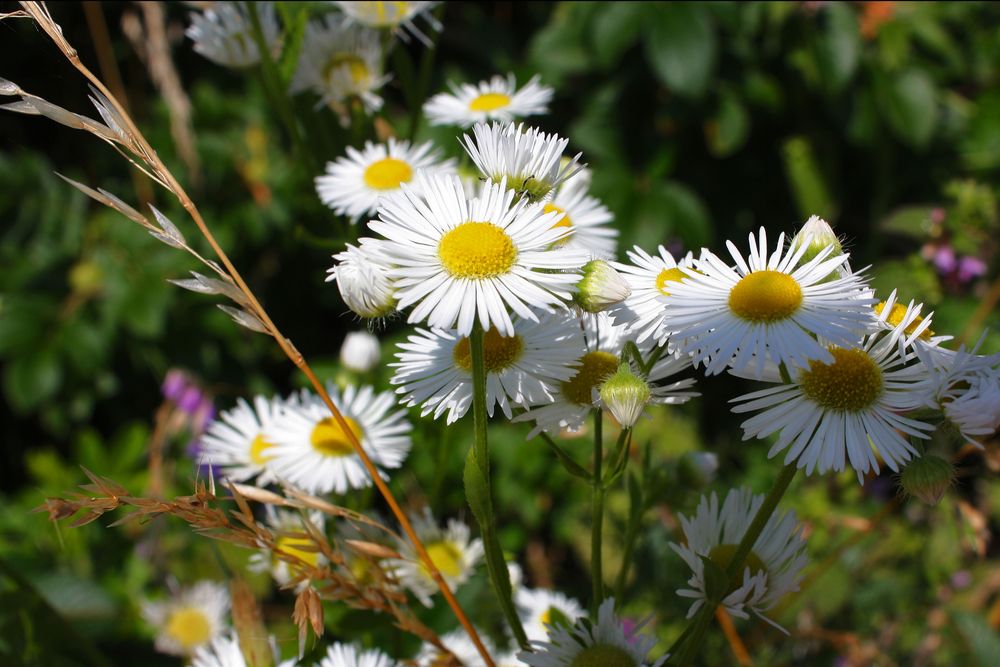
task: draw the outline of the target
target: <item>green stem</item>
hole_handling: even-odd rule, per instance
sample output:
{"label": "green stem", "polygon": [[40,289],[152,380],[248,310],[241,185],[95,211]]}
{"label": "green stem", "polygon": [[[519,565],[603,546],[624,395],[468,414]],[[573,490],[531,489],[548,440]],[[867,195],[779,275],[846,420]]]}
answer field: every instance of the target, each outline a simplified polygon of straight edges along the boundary
{"label": "green stem", "polygon": [[[470,337],[470,347],[472,366],[473,395],[474,441],[472,453],[474,470],[470,470],[467,464],[466,475],[472,474],[478,477],[477,497],[470,499],[483,541],[488,574],[492,586],[508,624],[519,646],[525,650],[532,650],[513,602],[509,574],[497,534],[493,507],[487,427],[488,416],[486,400],[487,396],[484,339],[484,333],[481,323],[476,319]],[[466,486],[469,494],[469,483],[467,479]]]}
{"label": "green stem", "polygon": [[254,1],[246,3],[251,25],[253,38],[260,54],[261,73],[263,78],[264,86],[272,105],[280,116],[291,138],[295,151],[305,162],[309,169],[310,173],[319,173],[318,161],[305,144],[299,126],[287,95],[285,86],[268,47]]}
{"label": "green stem", "polygon": [[[727,580],[732,581],[741,576],[746,559],[798,470],[793,462],[784,467],[768,493],[739,544],[726,570]],[[720,599],[711,599],[706,601],[696,617],[690,637],[684,644],[676,664],[682,667],[690,665],[700,648],[705,635],[709,627],[716,608],[721,601]]]}
{"label": "green stem", "polygon": [[642,517],[645,510],[645,493],[641,490],[639,497],[633,497],[626,530],[622,560],[614,587],[614,596],[619,605],[624,597],[624,591],[631,562],[637,539]]}
{"label": "green stem", "polygon": [[594,430],[592,500],[591,572],[592,584],[591,616],[596,619],[596,612],[604,598],[603,581],[602,546],[602,534],[604,507],[604,486],[601,472],[603,456],[603,412],[600,408],[593,411],[594,417]]}

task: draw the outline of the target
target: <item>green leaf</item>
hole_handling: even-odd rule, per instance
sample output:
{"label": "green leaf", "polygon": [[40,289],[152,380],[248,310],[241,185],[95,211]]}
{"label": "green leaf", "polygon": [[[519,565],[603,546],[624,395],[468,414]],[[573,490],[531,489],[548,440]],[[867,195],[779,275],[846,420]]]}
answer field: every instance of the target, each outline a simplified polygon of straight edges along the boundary
{"label": "green leaf", "polygon": [[968,129],[960,144],[963,160],[969,168],[980,170],[994,169],[1000,166],[1000,91],[988,91],[975,100],[975,111],[969,123]]}
{"label": "green leaf", "polygon": [[820,83],[829,94],[838,93],[850,82],[857,68],[861,48],[856,11],[846,4],[830,3],[825,8],[826,21],[820,37],[814,41],[815,55]]}
{"label": "green leaf", "polygon": [[637,42],[644,20],[648,17],[651,5],[640,2],[605,2],[593,20],[591,27],[591,45],[597,64],[603,68],[607,68],[616,64],[627,50]]}
{"label": "green leaf", "polygon": [[289,82],[293,77],[299,58],[309,14],[308,8],[303,5],[296,5],[292,3],[279,2],[275,5],[281,16],[284,27],[283,47],[279,63],[279,70],[283,81]]}
{"label": "green leaf", "polygon": [[997,656],[1000,656],[1000,634],[987,623],[985,618],[970,612],[956,611],[952,613],[956,625],[968,644],[971,652],[980,667],[991,667],[996,664]]}
{"label": "green leaf", "polygon": [[812,146],[805,137],[793,137],[784,142],[783,151],[785,170],[801,216],[804,220],[813,214],[828,220],[836,219],[836,210],[825,177],[820,167]]}
{"label": "green leaf", "polygon": [[908,206],[896,210],[891,213],[879,223],[879,227],[882,232],[898,234],[921,240],[927,237],[931,227],[931,216],[934,206]]}
{"label": "green leaf", "polygon": [[52,349],[42,349],[29,352],[12,359],[4,370],[4,391],[12,407],[19,412],[26,412],[42,403],[53,396],[61,385],[62,373],[58,357]]}
{"label": "green leaf", "polygon": [[921,148],[927,145],[932,137],[937,123],[938,113],[936,88],[929,75],[924,70],[910,69],[898,75],[888,82],[882,81],[878,87],[881,110],[893,132],[902,140],[916,148]]}
{"label": "green leaf", "polygon": [[706,136],[711,152],[718,157],[724,157],[733,153],[743,146],[749,134],[750,124],[750,118],[741,100],[732,91],[724,91],[721,96],[719,107],[716,117],[706,125]]}
{"label": "green leaf", "polygon": [[644,41],[647,57],[656,74],[670,90],[683,97],[699,99],[707,90],[716,61],[717,45],[715,33],[708,10],[702,5],[695,3],[671,3],[657,6],[650,14]]}

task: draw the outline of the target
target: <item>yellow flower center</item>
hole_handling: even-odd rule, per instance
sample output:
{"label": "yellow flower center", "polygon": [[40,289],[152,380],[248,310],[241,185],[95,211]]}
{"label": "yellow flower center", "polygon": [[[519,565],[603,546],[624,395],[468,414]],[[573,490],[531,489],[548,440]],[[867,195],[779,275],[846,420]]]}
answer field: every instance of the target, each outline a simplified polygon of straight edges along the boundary
{"label": "yellow flower center", "polygon": [[[487,373],[499,373],[514,364],[520,357],[523,350],[523,339],[519,336],[505,337],[499,334],[494,327],[484,333],[484,365]],[[471,372],[472,366],[470,341],[468,337],[462,337],[453,349],[453,358],[456,365],[466,371]]]}
{"label": "yellow flower center", "polygon": [[363,177],[365,184],[376,190],[389,190],[398,189],[401,183],[409,182],[413,176],[412,168],[404,161],[392,157],[388,157],[372,163],[365,169]]}
{"label": "yellow flower center", "polygon": [[487,112],[503,108],[509,105],[510,101],[510,97],[502,93],[486,93],[478,96],[469,103],[469,110]]}
{"label": "yellow flower center", "polygon": [[318,567],[320,552],[313,550],[315,547],[314,541],[301,537],[280,536],[276,541],[276,545],[277,549],[300,560],[312,567]]}
{"label": "yellow flower center", "polygon": [[569,664],[569,667],[638,667],[635,659],[623,648],[609,644],[595,644],[581,649]]}
{"label": "yellow flower center", "polygon": [[166,634],[181,645],[185,649],[189,650],[206,643],[211,639],[211,623],[205,614],[198,608],[189,607],[177,610],[170,615],[167,621],[165,630]]}
{"label": "yellow flower center", "polygon": [[[729,588],[726,592],[727,596],[742,585],[743,577],[743,572],[749,566],[752,577],[760,573],[767,574],[767,568],[764,562],[755,552],[751,551],[744,560],[744,566],[731,583]],[[737,549],[737,545],[733,544],[720,544],[712,549],[707,557],[723,570],[727,569]]]}
{"label": "yellow flower center", "polygon": [[790,276],[779,271],[764,270],[750,273],[739,281],[730,292],[728,303],[732,312],[742,319],[754,322],[772,322],[784,319],[796,312],[802,302],[802,290],[798,283]]}
{"label": "yellow flower center", "polygon": [[679,282],[686,276],[681,269],[675,267],[673,268],[665,268],[660,271],[656,278],[655,285],[658,291],[665,296],[670,296],[669,292],[666,288],[667,283],[672,282]]}
{"label": "yellow flower center", "polygon": [[[310,436],[311,444],[316,451],[325,456],[336,457],[350,456],[354,451],[348,436],[333,417],[329,417],[322,420],[315,425]],[[361,427],[352,419],[345,416],[344,419],[353,435],[360,441],[363,434]]]}
{"label": "yellow flower center", "polygon": [[[463,572],[462,561],[462,552],[458,546],[453,543],[445,541],[439,541],[437,542],[432,542],[426,545],[426,550],[431,560],[439,571],[444,575],[450,577],[457,577]],[[425,566],[421,563],[420,568],[423,573],[429,577],[431,577]]]}
{"label": "yellow flower center", "polygon": [[[552,229],[563,227],[572,229],[573,225],[572,218],[567,214],[566,214],[564,209],[550,202],[544,204],[543,213],[549,213],[554,212],[563,214],[562,218],[552,226]],[[554,245],[559,246],[564,244],[570,239],[570,235],[566,235],[555,242]]]}
{"label": "yellow flower center", "polygon": [[333,55],[328,61],[322,72],[324,79],[329,80],[333,73],[343,67],[347,67],[352,81],[355,85],[359,85],[369,80],[370,76],[367,66],[363,60],[356,55],[349,53],[341,52]]}
{"label": "yellow flower center", "polygon": [[274,457],[266,455],[263,452],[274,445],[266,439],[263,434],[258,434],[251,443],[250,447],[249,456],[251,463],[260,466],[264,465]]}
{"label": "yellow flower center", "polygon": [[580,365],[578,371],[570,380],[563,382],[561,386],[564,397],[571,403],[582,406],[592,404],[592,390],[618,369],[619,362],[617,356],[607,352],[599,351],[587,352],[580,360]]}
{"label": "yellow flower center", "polygon": [[[886,318],[886,322],[893,327],[899,326],[902,322],[907,310],[906,307],[898,303],[894,303],[890,312]],[[923,317],[917,316],[910,325],[904,329],[904,334],[911,335],[923,321]],[[922,340],[929,340],[935,333],[928,327],[918,336]],[[886,305],[886,302],[881,302],[874,307],[874,309],[877,315],[881,316]]]}
{"label": "yellow flower center", "polygon": [[389,1],[382,0],[378,1],[353,3],[358,10],[360,10],[368,23],[377,27],[395,27],[408,15],[410,2],[402,1]]}
{"label": "yellow flower center", "polygon": [[830,365],[817,360],[811,361],[809,369],[802,372],[799,380],[804,394],[820,406],[832,410],[854,412],[868,408],[878,399],[883,389],[883,379],[881,370],[865,351],[858,349],[845,349],[831,346],[829,350],[835,359]]}
{"label": "yellow flower center", "polygon": [[463,223],[446,233],[439,242],[438,255],[446,271],[454,277],[480,280],[499,276],[507,273],[516,260],[517,251],[511,238],[503,229],[489,222],[470,222]]}

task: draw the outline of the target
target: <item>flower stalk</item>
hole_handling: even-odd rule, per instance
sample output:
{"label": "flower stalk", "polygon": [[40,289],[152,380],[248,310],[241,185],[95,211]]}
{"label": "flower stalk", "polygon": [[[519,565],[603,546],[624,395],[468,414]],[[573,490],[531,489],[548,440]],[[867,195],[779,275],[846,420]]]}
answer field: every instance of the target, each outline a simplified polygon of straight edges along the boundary
{"label": "flower stalk", "polygon": [[473,385],[474,442],[467,458],[464,477],[467,500],[479,525],[490,582],[506,620],[519,646],[526,651],[531,649],[513,601],[513,595],[509,574],[497,534],[495,516],[493,506],[487,424],[488,420],[484,336],[482,325],[477,318],[469,337]]}
{"label": "flower stalk", "polygon": [[592,583],[591,618],[596,618],[597,608],[604,599],[602,551],[602,535],[604,508],[604,482],[602,478],[603,446],[603,412],[600,408],[593,410],[594,424],[592,499],[591,571]]}

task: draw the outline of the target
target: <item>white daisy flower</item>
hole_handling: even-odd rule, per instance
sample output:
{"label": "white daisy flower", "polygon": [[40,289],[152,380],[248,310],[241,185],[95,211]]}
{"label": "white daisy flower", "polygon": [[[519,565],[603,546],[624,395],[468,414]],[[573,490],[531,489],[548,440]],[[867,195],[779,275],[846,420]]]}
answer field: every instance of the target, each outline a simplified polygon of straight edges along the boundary
{"label": "white daisy flower", "polygon": [[[194,42],[194,50],[203,56],[220,65],[237,68],[253,66],[260,62],[260,53],[253,35],[252,25],[245,2],[217,2],[203,12],[190,14],[191,24],[185,32],[186,36]],[[277,49],[281,36],[273,1],[254,3],[266,44],[272,53]]]}
{"label": "white daisy flower", "polygon": [[529,641],[542,641],[546,639],[551,627],[572,627],[577,619],[586,616],[586,611],[579,602],[559,592],[545,589],[535,589],[519,588],[515,594],[514,601]]}
{"label": "white daisy flower", "polygon": [[340,349],[340,361],[342,366],[347,369],[359,373],[367,373],[380,361],[381,351],[378,338],[366,330],[347,333]]}
{"label": "white daisy flower", "polygon": [[598,259],[612,260],[616,254],[618,230],[611,226],[614,216],[604,204],[587,193],[587,189],[580,187],[572,179],[563,183],[554,189],[551,200],[545,202],[544,207],[545,212],[555,211],[564,215],[556,225],[571,228],[574,233],[561,242],[567,247],[585,250]]}
{"label": "white daisy flower", "polygon": [[478,667],[483,666],[484,662],[476,646],[464,630],[460,629],[451,632],[440,637],[441,643],[447,648],[447,653],[431,643],[425,642],[414,660],[416,667],[436,667],[453,664],[449,655],[454,655],[460,665],[464,667]]}
{"label": "white daisy flower", "polygon": [[687,275],[682,269],[693,269],[695,260],[690,252],[678,261],[662,245],[658,247],[658,255],[650,255],[638,246],[626,253],[632,264],[612,262],[612,266],[622,274],[631,289],[630,295],[624,302],[609,311],[618,323],[625,326],[630,335],[635,335],[638,344],[650,339],[661,345],[666,344],[671,333],[665,326],[666,312],[666,299],[670,294],[671,285],[679,282]]}
{"label": "white daisy flower", "polygon": [[226,629],[226,616],[229,610],[230,598],[227,587],[223,584],[206,580],[179,591],[166,600],[154,602],[147,601],[142,604],[141,614],[146,621],[158,630],[154,645],[157,651],[173,655],[190,656],[199,648],[208,644]]}
{"label": "white daisy flower", "polygon": [[459,335],[470,335],[476,315],[484,330],[495,328],[506,337],[515,334],[509,309],[524,318],[537,321],[536,309],[550,311],[555,307],[563,307],[570,298],[572,286],[580,280],[579,269],[587,259],[581,251],[550,247],[570,230],[554,227],[559,215],[543,213],[542,206],[521,201],[514,203],[514,192],[499,184],[485,183],[479,197],[468,202],[459,176],[438,175],[428,178],[418,172],[419,193],[404,185],[402,193],[383,199],[379,220],[371,220],[368,227],[390,241],[381,246],[387,262],[394,266],[388,272],[393,279],[399,310],[415,304],[408,320],[412,323],[426,321],[430,326],[445,329],[457,328]]}
{"label": "white daisy flower", "polygon": [[[467,581],[484,555],[483,543],[479,538],[471,539],[469,525],[451,518],[445,531],[439,527],[429,509],[425,508],[423,513],[412,518],[413,527],[422,542],[430,558],[450,588],[454,590]],[[420,560],[409,540],[400,540],[397,547],[402,558],[385,560],[386,570],[392,572],[401,585],[408,589],[427,607],[431,607],[431,596],[439,591],[436,583]]]}
{"label": "white daisy flower", "polygon": [[[484,358],[486,369],[487,409],[491,417],[497,405],[510,420],[512,404],[522,406],[552,400],[551,388],[574,375],[573,365],[583,344],[581,330],[574,317],[566,312],[541,318],[540,322],[514,319],[514,336],[504,337],[493,328],[484,333]],[[398,361],[389,365],[397,370],[390,383],[399,386],[396,391],[404,396],[400,402],[408,407],[421,405],[421,417],[432,413],[435,420],[447,412],[447,423],[451,424],[467,413],[472,401],[471,351],[468,337],[440,329],[418,330],[399,346]]]}
{"label": "white daisy flower", "polygon": [[274,535],[276,551],[263,547],[250,557],[249,570],[257,572],[269,572],[279,586],[285,586],[300,573],[303,565],[313,568],[321,567],[327,564],[327,559],[318,549],[308,527],[303,522],[307,520],[315,533],[323,534],[325,529],[325,519],[320,511],[310,511],[306,520],[298,511],[279,509],[267,504],[264,509],[266,514],[264,522]]}
{"label": "white daisy flower", "polygon": [[377,144],[367,141],[361,151],[347,146],[347,155],[326,164],[326,175],[318,176],[315,180],[317,191],[321,200],[337,214],[349,216],[355,223],[363,217],[370,217],[376,213],[381,198],[393,192],[398,192],[402,183],[411,183],[416,172],[421,169],[430,172],[455,171],[454,159],[443,160],[431,141],[411,147],[409,142],[390,138],[387,144]]}
{"label": "white daisy flower", "polygon": [[617,371],[620,363],[619,356],[625,342],[624,327],[615,325],[605,312],[582,316],[579,320],[584,336],[584,345],[577,358],[572,364],[574,372],[569,380],[560,383],[553,401],[533,407],[514,418],[513,422],[536,421],[536,426],[528,435],[529,440],[543,430],[554,435],[564,429],[575,431],[583,427],[586,420],[596,406],[595,392],[605,380]]}
{"label": "white daisy flower", "polygon": [[955,426],[968,443],[982,448],[980,440],[984,437],[993,435],[1000,426],[1000,354],[986,356],[977,354],[985,335],[970,352],[963,347],[956,351],[917,342],[916,352],[931,374],[931,390],[929,406],[942,411],[947,420]]}
{"label": "white daisy flower", "polygon": [[352,23],[373,28],[390,30],[404,41],[408,41],[408,32],[412,34],[428,47],[432,46],[430,39],[416,26],[416,19],[422,16],[435,32],[440,32],[444,26],[430,13],[441,2],[437,1],[399,1],[351,1],[335,0],[334,2]]}
{"label": "white daisy flower", "polygon": [[274,475],[267,465],[272,456],[267,451],[274,445],[267,437],[268,430],[276,417],[286,406],[297,402],[297,395],[284,399],[278,396],[269,398],[257,395],[253,400],[253,406],[241,397],[234,408],[223,412],[208,427],[206,433],[201,440],[203,463],[215,466],[223,476],[239,483],[257,475],[257,485],[263,486],[274,481]]}
{"label": "white daisy flower", "polygon": [[[193,657],[190,667],[247,667],[247,663],[242,653],[238,635],[231,630],[228,634],[219,636],[208,645],[204,646],[197,651]],[[297,660],[292,659],[276,663],[279,667],[295,667]],[[269,640],[273,645],[273,637]]]}
{"label": "white daisy flower", "polygon": [[331,644],[322,660],[318,663],[318,667],[394,667],[397,663],[386,654],[376,649],[361,649],[354,645],[338,643]]}
{"label": "white daisy flower", "polygon": [[786,253],[783,234],[779,235],[777,248],[769,257],[765,230],[761,228],[757,238],[750,234],[750,256],[746,262],[732,242],[726,243],[737,265],[734,270],[707,249],[682,281],[671,285],[665,304],[665,325],[682,351],[693,353],[698,362],[705,361],[707,374],[718,374],[728,367],[745,368],[756,358],[759,374],[768,358],[779,364],[807,367],[812,359],[832,363],[833,357],[814,336],[820,336],[830,343],[846,347],[852,346],[873,325],[870,292],[858,274],[836,279],[830,275],[847,261],[846,254],[830,258],[832,246],[827,247],[808,262],[796,268],[808,245]]}
{"label": "white daisy flower", "polygon": [[[742,576],[732,582],[721,603],[732,616],[749,618],[748,609],[784,632],[763,614],[789,592],[797,591],[802,569],[807,563],[805,544],[794,511],[772,514],[745,561]],[[753,495],[748,488],[729,490],[720,512],[716,493],[702,497],[695,514],[691,519],[679,516],[687,543],[680,545],[671,542],[670,546],[687,564],[693,573],[687,584],[690,588],[677,590],[679,596],[694,599],[687,616],[694,616],[707,599],[703,557],[707,558],[725,571],[733,557],[739,544],[764,500],[764,495]]]}
{"label": "white daisy flower", "polygon": [[336,281],[341,297],[352,312],[361,317],[368,319],[385,317],[395,312],[397,307],[395,291],[390,275],[391,266],[387,263],[384,248],[385,242],[378,239],[360,238],[358,247],[347,243],[347,249],[333,256],[338,263],[328,270],[327,282]]}
{"label": "white daisy flower", "polygon": [[[273,458],[269,463],[276,477],[312,494],[345,493],[352,488],[367,488],[372,483],[364,466],[352,447],[348,436],[318,396],[308,395],[299,406],[291,406],[280,414],[273,424],[269,436],[274,446],[268,450]],[[347,424],[375,465],[382,469],[393,469],[401,466],[411,447],[411,425],[405,418],[405,409],[390,413],[395,401],[392,393],[388,391],[376,394],[373,388],[348,386],[342,394],[334,384],[327,384],[327,390],[334,403],[342,413]]]}
{"label": "white daisy flower", "polygon": [[392,77],[382,74],[383,54],[378,32],[352,25],[339,16],[328,15],[321,21],[312,21],[307,25],[297,68],[290,85],[290,92],[299,93],[310,89],[320,97],[319,106],[328,105],[344,114],[343,104],[349,97],[359,97],[368,113],[372,113],[381,108],[383,101],[375,92]]}
{"label": "white daisy flower", "polygon": [[473,128],[472,136],[465,134],[462,139],[464,147],[472,160],[483,175],[495,183],[506,181],[507,186],[522,196],[534,201],[542,201],[556,187],[583,167],[579,163],[580,153],[567,162],[562,160],[563,153],[568,144],[568,139],[561,138],[555,134],[546,134],[535,128],[511,123],[503,124],[495,122],[491,124],[477,123]]}
{"label": "white daisy flower", "polygon": [[[795,462],[808,473],[844,470],[847,462],[855,469],[860,482],[869,470],[879,471],[876,450],[894,472],[916,453],[905,435],[926,439],[933,426],[899,414],[925,405],[929,394],[928,368],[922,363],[906,364],[900,354],[899,340],[914,321],[912,316],[904,320],[891,332],[871,334],[857,347],[826,346],[831,361],[813,360],[808,367],[789,369],[791,383],[783,383],[773,364],[763,378],[778,385],[733,399],[735,413],[762,411],[743,423],[744,440],[754,437],[763,438],[777,432],[779,436],[769,453],[769,458],[786,449],[785,464]],[[919,337],[929,321],[910,331],[909,342]]]}
{"label": "white daisy flower", "polygon": [[518,658],[530,667],[660,667],[669,656],[664,656],[652,662],[646,662],[649,653],[656,641],[655,637],[634,633],[628,634],[619,618],[614,614],[614,598],[608,598],[599,606],[597,623],[593,623],[583,616],[571,627],[550,626],[547,642],[533,642],[534,652],[523,651],[518,654]]}
{"label": "white daisy flower", "polygon": [[456,125],[462,127],[469,127],[476,123],[494,121],[509,122],[516,118],[546,113],[553,94],[553,88],[541,85],[539,76],[534,76],[518,91],[513,73],[506,76],[495,75],[488,81],[482,81],[475,85],[449,83],[452,93],[439,93],[425,103],[423,109],[431,125]]}
{"label": "white daisy flower", "polygon": [[[888,299],[878,303],[874,307],[874,311],[877,317],[877,323],[879,328],[886,331],[892,331],[904,320],[911,322],[899,339],[901,343],[906,342],[916,328],[921,327],[922,331],[913,341],[925,345],[936,346],[943,342],[950,340],[952,336],[935,336],[930,326],[933,313],[921,315],[923,304],[915,303],[912,299],[906,307],[897,301],[897,291],[893,290]],[[905,356],[910,353],[903,347],[900,354]]]}

